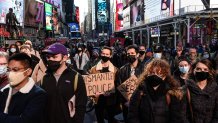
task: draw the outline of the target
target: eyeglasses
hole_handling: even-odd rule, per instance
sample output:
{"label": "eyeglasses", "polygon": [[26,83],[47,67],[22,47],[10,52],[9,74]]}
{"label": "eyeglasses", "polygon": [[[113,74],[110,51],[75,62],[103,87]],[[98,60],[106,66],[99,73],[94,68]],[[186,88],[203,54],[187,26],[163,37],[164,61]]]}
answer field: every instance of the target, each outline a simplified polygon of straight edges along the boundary
{"label": "eyeglasses", "polygon": [[0,63],[0,67],[2,65],[7,65],[7,63]]}
{"label": "eyeglasses", "polygon": [[18,68],[16,67],[14,68],[10,69],[12,68],[7,68],[7,72],[18,72],[18,71],[26,69],[27,68]]}

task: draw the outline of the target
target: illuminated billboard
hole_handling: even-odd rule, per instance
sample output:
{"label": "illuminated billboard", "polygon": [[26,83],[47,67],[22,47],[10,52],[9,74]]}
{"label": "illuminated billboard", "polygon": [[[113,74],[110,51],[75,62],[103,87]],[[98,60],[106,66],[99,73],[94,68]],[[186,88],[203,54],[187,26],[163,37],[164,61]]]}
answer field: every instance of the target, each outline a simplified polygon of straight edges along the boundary
{"label": "illuminated billboard", "polygon": [[127,7],[127,8],[123,10],[123,28],[125,29],[130,27],[130,7]]}
{"label": "illuminated billboard", "polygon": [[45,3],[45,10],[46,24],[46,30],[52,30],[52,22],[51,24],[52,20],[52,5],[47,3]]}
{"label": "illuminated billboard", "polygon": [[145,23],[149,23],[154,22],[156,21],[167,18],[174,15],[174,5],[175,1],[173,0],[146,0],[144,1],[146,6],[145,8],[144,21]]}
{"label": "illuminated billboard", "polygon": [[120,3],[120,0],[116,0],[116,17],[115,22],[116,20],[115,26],[115,30],[118,31],[122,29],[123,27],[123,3]]}
{"label": "illuminated billboard", "polygon": [[68,26],[69,27],[71,32],[76,31],[80,31],[79,24],[77,23],[69,23]]}
{"label": "illuminated billboard", "polygon": [[17,19],[21,26],[22,26],[24,21],[23,20],[23,15],[24,9],[23,11],[24,6],[23,8],[23,2],[24,4],[23,0],[0,0],[0,12],[1,14],[0,19],[0,23],[5,24],[6,24],[6,15],[9,11],[9,8],[12,8],[13,9],[13,13],[15,13]]}
{"label": "illuminated billboard", "polygon": [[43,24],[44,10],[44,4],[45,3],[34,0],[25,0],[25,17],[24,15],[25,19],[24,17],[25,20],[24,21],[25,25],[32,26],[38,26],[39,23]]}
{"label": "illuminated billboard", "polygon": [[76,20],[79,24],[80,23],[80,19],[78,18],[80,18],[79,11],[79,7],[76,6]]}
{"label": "illuminated billboard", "polygon": [[137,1],[131,5],[130,18],[130,24],[131,26],[135,26],[142,25],[144,22],[144,0],[139,0]]}
{"label": "illuminated billboard", "polygon": [[98,22],[102,23],[107,22],[107,7],[106,0],[98,0],[98,9],[97,14]]}

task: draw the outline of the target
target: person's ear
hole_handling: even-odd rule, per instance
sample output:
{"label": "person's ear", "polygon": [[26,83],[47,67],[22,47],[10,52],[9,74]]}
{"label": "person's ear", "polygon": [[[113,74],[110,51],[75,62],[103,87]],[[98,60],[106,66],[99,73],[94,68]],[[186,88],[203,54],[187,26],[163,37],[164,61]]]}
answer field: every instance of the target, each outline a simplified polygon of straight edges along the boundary
{"label": "person's ear", "polygon": [[66,55],[63,56],[63,61],[67,61],[68,60],[68,56]]}
{"label": "person's ear", "polygon": [[23,73],[27,76],[30,76],[32,73],[32,69],[30,68],[29,67],[25,73]]}

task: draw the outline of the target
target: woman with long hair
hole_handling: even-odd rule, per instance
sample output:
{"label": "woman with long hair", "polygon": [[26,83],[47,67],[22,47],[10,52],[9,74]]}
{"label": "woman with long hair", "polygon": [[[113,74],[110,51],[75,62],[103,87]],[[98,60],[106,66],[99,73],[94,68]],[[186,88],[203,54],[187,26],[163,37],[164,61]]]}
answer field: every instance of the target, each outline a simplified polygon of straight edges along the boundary
{"label": "woman with long hair", "polygon": [[189,122],[196,123],[217,123],[218,121],[218,88],[217,83],[215,80],[215,72],[210,61],[207,59],[203,59],[193,64],[189,78],[190,78],[187,82],[188,90],[187,88],[187,93],[189,106],[188,111],[188,115]]}
{"label": "woman with long hair", "polygon": [[178,82],[174,80],[173,76],[171,74],[170,70],[170,66],[167,61],[160,59],[153,59],[144,69],[144,71],[139,78],[139,85],[138,87],[133,94],[130,101],[128,119],[129,123],[181,123],[185,123],[185,119],[183,113],[184,106],[182,102],[183,100],[183,91],[177,88],[181,87],[180,86]]}

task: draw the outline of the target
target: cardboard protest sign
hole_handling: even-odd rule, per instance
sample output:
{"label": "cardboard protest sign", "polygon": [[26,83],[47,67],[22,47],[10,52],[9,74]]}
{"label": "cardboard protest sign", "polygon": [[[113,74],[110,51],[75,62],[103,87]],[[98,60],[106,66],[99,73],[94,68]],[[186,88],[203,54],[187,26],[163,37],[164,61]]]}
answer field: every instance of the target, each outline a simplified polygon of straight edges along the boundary
{"label": "cardboard protest sign", "polygon": [[118,87],[117,88],[121,93],[124,97],[125,99],[129,101],[130,99],[130,98],[135,90],[137,86],[137,78],[134,74],[134,76],[132,76],[123,83]]}
{"label": "cardboard protest sign", "polygon": [[109,93],[107,94],[113,93],[115,92],[114,81],[114,73],[110,72],[106,72],[108,73],[100,73],[96,74],[84,75],[83,76],[85,82],[87,94],[87,96],[92,96],[102,94]]}

